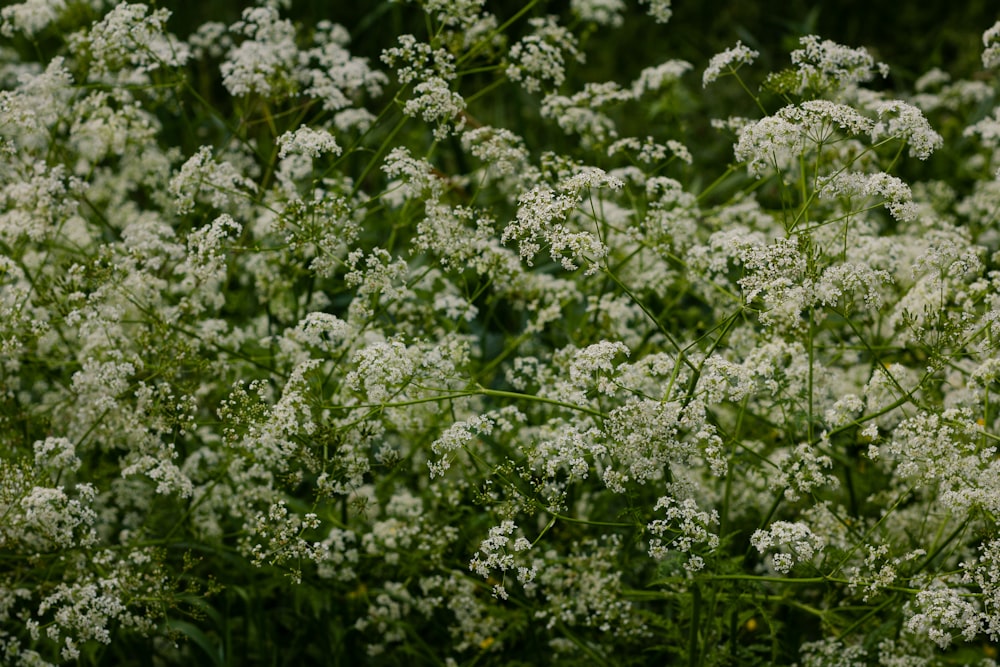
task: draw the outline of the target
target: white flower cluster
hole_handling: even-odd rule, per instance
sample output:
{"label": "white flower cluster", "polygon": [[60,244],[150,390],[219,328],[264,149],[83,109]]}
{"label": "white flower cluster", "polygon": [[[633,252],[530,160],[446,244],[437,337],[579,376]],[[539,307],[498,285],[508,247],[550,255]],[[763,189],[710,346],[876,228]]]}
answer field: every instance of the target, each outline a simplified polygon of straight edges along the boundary
{"label": "white flower cluster", "polygon": [[332,135],[324,130],[316,130],[306,126],[302,126],[293,132],[286,132],[278,138],[277,142],[280,147],[278,155],[280,159],[290,155],[304,155],[316,159],[326,152],[338,156],[342,153],[342,149]]}
{"label": "white flower cluster", "polygon": [[980,554],[976,562],[964,564],[963,583],[977,585],[982,594],[981,631],[986,633],[993,642],[1000,640],[1000,540],[993,539],[986,542],[979,547]]}
{"label": "white flower cluster", "polygon": [[745,275],[739,281],[739,286],[743,289],[744,299],[749,304],[760,298],[765,305],[760,320],[767,324],[785,327],[801,325],[801,314],[809,305],[812,295],[807,285],[806,274],[808,262],[795,238],[784,238],[767,245],[748,245],[739,255],[742,264],[745,268]]}
{"label": "white flower cluster", "polygon": [[435,49],[426,43],[420,42],[412,35],[401,35],[398,40],[399,46],[388,48],[381,55],[382,61],[388,65],[396,68],[396,75],[400,82],[404,84],[435,79],[447,82],[455,78],[455,67],[454,56],[444,49]]}
{"label": "white flower cluster", "polygon": [[224,85],[233,96],[241,96],[255,93],[266,96],[272,93],[281,82],[281,76],[293,68],[299,53],[295,43],[295,29],[290,20],[280,18],[277,8],[264,6],[244,9],[240,20],[231,26],[230,31],[244,38],[242,42],[230,50],[221,66]]}
{"label": "white flower cluster", "polygon": [[584,21],[592,22],[598,25],[613,27],[621,26],[624,20],[622,14],[625,9],[625,4],[623,0],[570,0],[570,7],[574,14]]}
{"label": "white flower cluster", "polygon": [[482,126],[466,130],[462,135],[462,145],[475,157],[483,161],[490,171],[494,171],[500,174],[514,174],[521,170],[528,169],[529,155],[524,145],[524,140],[506,128],[500,128],[488,126]]}
{"label": "white flower cluster", "polygon": [[819,641],[803,643],[800,650],[800,655],[803,667],[861,667],[866,664],[867,652],[863,646],[852,644],[845,645],[842,641],[832,638],[828,638]]}
{"label": "white flower cluster", "polygon": [[464,38],[463,47],[473,46],[469,41],[478,38],[496,28],[496,17],[482,10],[487,0],[424,0],[422,3],[424,11],[442,24],[447,26],[461,29],[457,36]]}
{"label": "white flower cluster", "polygon": [[744,128],[734,149],[737,158],[748,163],[748,167],[752,173],[759,175],[769,168],[788,169],[794,166],[800,156],[815,146],[836,141],[838,129],[852,136],[870,134],[875,128],[875,123],[850,106],[825,100],[811,100],[798,105],[790,105],[783,108],[776,114],[762,119]]}
{"label": "white flower cluster", "polygon": [[485,416],[479,416],[468,422],[458,421],[449,426],[431,445],[432,452],[439,457],[438,461],[428,462],[431,478],[442,475],[451,467],[451,459],[452,453],[469,446],[478,435],[489,435],[492,431],[495,424],[492,419]]}
{"label": "white flower cluster", "polygon": [[244,228],[230,216],[223,214],[210,223],[191,233],[187,240],[187,253],[185,259],[176,267],[175,272],[182,277],[179,288],[183,291],[186,309],[198,310],[205,307],[215,310],[224,304],[224,293],[219,289],[226,279],[227,268],[225,258],[225,246],[234,237],[238,237]]}
{"label": "white flower cluster", "polygon": [[433,199],[439,198],[443,190],[442,179],[435,173],[435,169],[425,160],[413,157],[406,148],[398,147],[392,150],[386,158],[383,170],[390,178],[398,178],[401,183],[402,194],[406,199],[427,196]]}
{"label": "white flower cluster", "polygon": [[631,88],[632,96],[637,99],[641,97],[647,92],[654,92],[659,91],[679,81],[684,74],[693,68],[692,64],[686,61],[671,59],[656,66],[644,68],[633,82]]}
{"label": "white flower cluster", "polygon": [[93,79],[104,79],[116,72],[128,83],[143,83],[148,80],[148,73],[163,67],[180,67],[186,64],[191,55],[187,45],[165,32],[164,27],[171,13],[165,9],[150,10],[146,4],[131,4],[123,2],[118,4],[101,20],[95,23],[89,31],[74,34],[70,39],[72,48],[85,52],[92,59],[90,73]]}
{"label": "white flower cluster", "polygon": [[668,22],[672,15],[671,0],[641,0],[642,4],[649,4],[648,13],[658,23],[664,23]]}
{"label": "white flower cluster", "polygon": [[831,408],[827,410],[824,416],[825,420],[830,427],[835,428],[840,427],[852,422],[855,418],[861,414],[864,409],[864,403],[860,397],[854,394],[848,394],[838,399]]}
{"label": "white flower cluster", "polygon": [[324,110],[337,112],[333,122],[342,129],[369,124],[374,117],[369,111],[361,107],[354,107],[363,91],[372,96],[380,95],[389,78],[382,72],[371,69],[367,59],[353,56],[347,48],[350,37],[346,29],[329,21],[321,21],[316,25],[315,46],[300,54],[298,63],[308,62],[309,66],[299,71],[299,78],[305,86],[305,92],[309,97],[321,101]]}
{"label": "white flower cluster", "polygon": [[926,557],[926,552],[922,549],[917,549],[901,556],[889,557],[890,548],[888,544],[883,543],[877,545],[869,544],[863,566],[858,566],[847,569],[851,589],[863,591],[862,600],[867,602],[895,584],[904,573],[903,569],[908,562]]}
{"label": "white flower cluster", "polygon": [[459,530],[452,526],[430,528],[423,501],[404,489],[394,494],[386,505],[384,518],[373,522],[371,530],[362,537],[362,548],[365,555],[370,558],[378,558],[391,565],[402,564],[411,553],[420,552],[436,565],[441,565],[441,555],[453,544]]}
{"label": "white flower cluster", "polygon": [[[839,486],[838,477],[822,472],[833,467],[833,461],[829,456],[817,453],[817,447],[809,444],[800,444],[792,451],[777,457],[776,463],[779,469],[770,481],[771,489],[781,490],[787,500],[796,501],[816,488],[826,485]],[[824,438],[820,441],[825,444]]]}
{"label": "white flower cluster", "polygon": [[[530,542],[523,536],[512,538],[518,526],[511,520],[506,520],[489,530],[489,537],[482,541],[478,550],[470,561],[469,569],[486,579],[490,578],[492,570],[498,570],[502,573],[515,572],[518,583],[524,586],[531,585],[538,573],[538,564],[517,564],[526,560],[527,552],[532,548]],[[495,598],[506,600],[509,595],[504,583],[495,583],[492,589]]]}
{"label": "white flower cluster", "polygon": [[890,139],[900,139],[906,142],[909,147],[909,154],[922,160],[927,159],[932,153],[943,145],[943,138],[931,126],[920,110],[916,107],[899,100],[879,102],[873,105],[873,110],[877,113],[878,119],[871,131],[872,142],[884,141]]}
{"label": "white flower cluster", "polygon": [[59,226],[76,213],[77,205],[72,202],[72,194],[82,194],[85,188],[78,178],[68,176],[61,165],[47,171],[42,164],[35,164],[31,172],[21,174],[19,179],[0,188],[0,200],[5,201],[5,208],[0,214],[0,237],[9,243],[25,237],[33,241],[41,241],[50,237]]}
{"label": "white flower cluster", "polygon": [[[495,230],[495,222],[479,210],[462,207],[451,207],[428,200],[425,217],[417,224],[418,235],[414,245],[418,250],[432,253],[438,257],[444,270],[453,272],[471,269],[482,275],[491,274],[499,278],[509,279],[521,272],[520,264],[516,255],[500,245]],[[463,312],[470,312],[474,307],[462,298]],[[440,295],[451,300],[460,299],[454,295]]]}
{"label": "white flower cluster", "polygon": [[377,342],[358,350],[354,362],[357,370],[351,372],[345,379],[346,385],[356,391],[363,391],[368,400],[373,403],[386,402],[392,397],[392,393],[408,381],[415,371],[415,364],[403,341],[396,340],[387,342]]}
{"label": "white flower cluster", "polygon": [[240,170],[229,162],[216,160],[208,147],[202,147],[198,152],[187,160],[169,183],[169,193],[174,196],[178,212],[185,213],[192,211],[197,203],[208,201],[214,207],[224,210],[232,206],[236,198],[245,196],[256,191],[257,186],[253,180],[242,174]]}
{"label": "white flower cluster", "polygon": [[[142,569],[151,565],[151,556],[148,550],[139,549],[124,553],[106,550],[95,553],[93,563],[104,572],[99,576],[86,576],[71,583],[59,583],[39,601],[36,618],[27,621],[28,631],[36,643],[42,634],[60,648],[59,656],[65,661],[81,659],[81,650],[87,642],[94,641],[107,645],[111,644],[115,628],[128,628],[143,633],[150,633],[155,625],[143,613],[130,610],[129,602],[137,597],[162,595],[162,580],[154,575],[143,575]],[[40,661],[27,659],[20,664],[45,664]],[[37,618],[48,619],[44,626],[38,623]]]}
{"label": "white flower cluster", "polygon": [[672,549],[688,555],[684,567],[690,572],[696,572],[704,568],[705,562],[703,556],[695,550],[703,546],[709,553],[719,547],[719,536],[712,531],[712,526],[718,525],[719,521],[718,513],[714,510],[708,511],[701,510],[693,499],[689,498],[679,500],[670,496],[662,496],[653,508],[657,511],[664,510],[667,519],[656,519],[648,524],[647,528],[655,537],[649,540],[649,556],[660,561],[667,556]]}
{"label": "white flower cluster", "polygon": [[811,563],[822,551],[826,544],[823,536],[813,533],[808,526],[802,523],[782,521],[775,521],[769,525],[767,529],[757,529],[751,537],[750,542],[762,555],[772,550],[777,552],[772,554],[771,564],[774,570],[783,574],[789,574],[796,563]]}
{"label": "white flower cluster", "polygon": [[942,586],[938,588],[930,588],[918,592],[914,600],[906,605],[907,619],[905,625],[907,631],[921,637],[925,637],[943,649],[948,647],[953,641],[952,631],[957,629],[966,641],[973,641],[982,631],[981,616],[976,604],[966,598],[960,588]]}
{"label": "white flower cluster", "polygon": [[[303,533],[317,529],[320,524],[318,517],[311,512],[302,516],[290,512],[284,503],[279,502],[272,505],[267,512],[258,514],[247,528],[247,538],[252,563],[259,567],[266,563],[273,565],[292,565],[289,575],[295,583],[300,583],[302,578],[301,565],[303,561],[321,562],[325,560],[327,551],[324,543],[307,541],[302,537]],[[257,539],[264,541],[254,543]]]}
{"label": "white flower cluster", "polygon": [[992,479],[998,470],[994,460],[996,448],[983,446],[981,439],[982,427],[974,420],[968,410],[950,409],[940,414],[919,413],[901,422],[894,431],[892,439],[880,449],[882,453],[892,455],[896,460],[897,473],[916,487],[927,485],[937,495],[942,506],[965,512],[972,506],[979,505],[990,508],[1000,506],[994,496],[996,487]]}
{"label": "white flower cluster", "polygon": [[79,484],[68,493],[64,486],[50,487],[37,486],[26,491],[17,504],[5,508],[7,526],[3,531],[5,540],[36,552],[44,552],[94,544],[97,540],[95,525],[98,516],[93,507],[96,497],[96,491],[91,484]]}
{"label": "white flower cluster", "polygon": [[827,40],[821,40],[817,35],[808,35],[800,38],[801,49],[791,52],[791,60],[796,67],[800,94],[808,88],[822,90],[829,89],[838,90],[872,80],[877,72],[883,77],[888,76],[889,70],[885,63],[877,63],[865,48],[852,48]]}
{"label": "white flower cluster", "polygon": [[[873,197],[877,196],[882,198],[883,204],[893,217],[901,221],[913,220],[917,215],[917,207],[912,203],[912,191],[902,180],[882,172],[870,174],[842,171],[821,179],[817,191],[819,196],[833,198]],[[868,208],[863,204],[861,208]]]}
{"label": "white flower cluster", "polygon": [[[751,101],[760,113],[715,123],[736,135],[729,167],[690,98],[692,64],[662,55],[624,81],[582,81],[595,40],[636,17],[621,0],[531,4],[500,22],[481,0],[426,0],[388,9],[415,32],[398,38],[361,22],[392,79],[351,53],[351,33],[333,20],[301,21],[290,0],[250,2],[234,22],[194,26],[150,4],[26,0],[0,9],[0,93],[0,540],[0,662],[23,666],[114,659],[148,647],[152,664],[179,664],[226,637],[225,655],[267,655],[276,646],[227,631],[270,623],[284,633],[291,617],[265,614],[287,597],[306,606],[301,634],[337,627],[287,660],[308,661],[327,648],[346,661],[384,663],[415,652],[446,665],[530,659],[525,647],[542,647],[559,663],[612,663],[635,654],[670,663],[676,645],[704,664],[760,656],[812,665],[924,665],[979,658],[976,645],[1000,639],[1000,470],[996,394],[1000,380],[1000,111],[992,109],[996,80],[955,81],[938,69],[919,78],[916,94],[899,99],[865,86],[886,69],[867,52],[809,36]],[[758,53],[739,42],[706,63],[702,87],[755,62]],[[815,615],[800,637],[778,632],[789,608]],[[984,33],[984,65],[1000,65],[999,23]],[[652,19],[668,20],[670,1],[646,0]],[[191,35],[186,42],[168,33],[168,18]]]}
{"label": "white flower cluster", "polygon": [[736,72],[740,66],[752,64],[759,55],[759,52],[743,45],[741,41],[737,41],[736,45],[713,56],[703,74],[702,81],[704,87],[718,79],[722,75]]}
{"label": "white flower cluster", "polygon": [[629,356],[629,349],[622,342],[601,341],[576,352],[569,364],[569,381],[581,389],[593,385],[598,393],[612,395],[616,392],[616,387],[612,379],[616,365],[611,362],[620,355]]}
{"label": "white flower cluster", "polygon": [[0,34],[9,38],[14,36],[15,32],[20,32],[28,37],[32,37],[41,32],[58,19],[66,8],[65,0],[27,0],[23,2],[10,5],[0,10]]}
{"label": "white flower cluster", "polygon": [[938,68],[933,68],[927,72],[916,81],[914,85],[916,92],[911,99],[912,103],[919,108],[926,114],[941,109],[945,109],[957,111],[970,105],[982,104],[988,102],[993,97],[993,92],[986,82],[961,80],[952,82],[950,74]]}
{"label": "white flower cluster", "polygon": [[636,160],[643,164],[650,165],[662,162],[670,158],[676,158],[688,164],[692,163],[693,158],[688,148],[680,142],[673,140],[669,140],[664,144],[657,144],[652,137],[647,136],[643,142],[634,137],[630,137],[617,140],[608,148],[608,156],[624,152],[630,152],[635,153]]}
{"label": "white flower cluster", "polygon": [[572,553],[564,561],[556,563],[540,572],[536,580],[538,592],[544,594],[546,605],[537,612],[536,617],[551,629],[562,623],[571,627],[596,628],[602,633],[612,633],[639,638],[648,636],[635,604],[620,595],[622,585],[621,574],[612,567],[615,552],[623,547],[621,537],[609,534],[601,540],[587,540],[574,546]]}
{"label": "white flower cluster", "polygon": [[575,38],[569,30],[559,25],[554,15],[541,18],[533,18],[529,20],[532,32],[510,48],[508,56],[510,63],[507,69],[507,75],[510,79],[521,83],[527,92],[537,92],[541,90],[543,83],[548,82],[553,89],[560,87],[566,77],[565,70],[567,56],[583,63],[584,58],[583,53],[578,50]]}
{"label": "white flower cluster", "polygon": [[403,105],[403,113],[412,117],[419,117],[426,122],[436,126],[434,136],[438,139],[444,139],[451,134],[461,132],[465,124],[462,114],[465,108],[465,101],[459,93],[452,91],[447,81],[441,78],[435,77],[422,81],[413,87],[414,96]]}
{"label": "white flower cluster", "polygon": [[386,581],[382,590],[374,594],[374,598],[368,607],[366,615],[358,618],[353,627],[356,631],[364,632],[370,629],[379,636],[377,642],[368,644],[367,649],[368,658],[374,658],[386,652],[387,645],[398,644],[404,641],[406,635],[399,623],[412,612],[414,601],[413,596],[403,583],[392,581]]}
{"label": "white flower cluster", "polygon": [[531,266],[534,258],[544,247],[548,248],[551,258],[568,271],[576,270],[580,263],[589,264],[588,274],[598,271],[598,261],[608,252],[595,233],[574,229],[577,220],[576,211],[585,202],[584,193],[592,188],[605,187],[616,189],[623,187],[623,183],[618,179],[595,167],[578,169],[575,174],[560,183],[557,191],[545,186],[538,186],[522,194],[518,200],[519,207],[516,218],[504,229],[501,240],[505,244],[513,240],[518,240],[520,255]]}
{"label": "white flower cluster", "polygon": [[981,57],[982,57],[983,66],[987,68],[994,68],[1000,66],[1000,20],[983,33],[982,40],[985,47]]}
{"label": "white flower cluster", "polygon": [[[881,310],[884,302],[884,293],[886,286],[891,286],[893,278],[888,271],[873,268],[867,264],[855,263],[846,263],[826,268],[815,286],[816,297],[819,303],[829,306],[841,306],[845,312],[850,313],[858,306],[871,311]],[[858,301],[857,296],[862,297]]]}
{"label": "white flower cluster", "polygon": [[539,491],[549,511],[558,512],[566,510],[567,489],[574,483],[589,478],[593,461],[601,459],[607,452],[607,448],[601,441],[600,432],[595,428],[581,428],[571,424],[555,424],[537,429],[535,437],[536,441],[527,456],[532,470],[537,471],[540,481],[545,480]]}
{"label": "white flower cluster", "polygon": [[400,299],[405,295],[406,289],[402,282],[407,272],[408,264],[403,258],[395,258],[384,248],[375,248],[366,257],[362,250],[354,250],[348,255],[346,264],[351,269],[344,277],[345,283],[356,290],[356,297],[351,303],[348,320],[352,324],[359,324],[374,314],[378,305]]}
{"label": "white flower cluster", "polygon": [[350,108],[360,90],[376,96],[388,81],[383,73],[371,70],[366,59],[353,57],[345,47],[350,37],[341,26],[328,21],[321,21],[315,26],[314,47],[301,50],[297,43],[297,29],[290,20],[281,18],[279,10],[272,6],[246,7],[238,21],[228,28],[228,35],[222,35],[220,28],[213,26],[211,35],[198,35],[199,42],[208,42],[213,36],[219,44],[204,46],[211,52],[220,51],[225,47],[225,55],[220,68],[224,85],[232,95],[288,96],[301,92],[321,102],[324,110],[337,111]]}
{"label": "white flower cluster", "polygon": [[611,411],[605,422],[604,429],[610,461],[603,473],[603,481],[612,491],[623,493],[631,486],[661,479],[667,466],[677,463],[686,463],[699,453],[698,442],[712,438],[713,426],[704,423],[697,402],[685,407],[675,402],[662,402],[645,399],[631,401]]}

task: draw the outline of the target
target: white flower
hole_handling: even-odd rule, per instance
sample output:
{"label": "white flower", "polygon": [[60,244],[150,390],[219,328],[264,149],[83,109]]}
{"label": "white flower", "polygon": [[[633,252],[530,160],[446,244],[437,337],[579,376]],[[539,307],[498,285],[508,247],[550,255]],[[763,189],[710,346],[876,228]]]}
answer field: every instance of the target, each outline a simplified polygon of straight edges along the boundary
{"label": "white flower", "polygon": [[254,93],[264,96],[271,95],[277,86],[294,87],[289,77],[296,67],[299,51],[295,41],[295,28],[291,22],[280,18],[277,9],[270,7],[253,7],[244,9],[241,20],[231,26],[231,32],[247,39],[229,51],[220,67],[223,77],[223,84],[232,96],[241,96]]}
{"label": "white flower", "polygon": [[700,545],[713,552],[719,546],[719,536],[711,530],[720,523],[716,510],[706,511],[701,510],[693,499],[689,498],[679,500],[670,496],[662,496],[658,500],[653,510],[664,510],[667,519],[656,519],[648,524],[647,528],[655,537],[650,540],[649,554],[653,559],[661,560],[666,557],[671,548],[689,555],[688,566],[689,571],[696,571],[704,566],[704,560],[692,551]]}
{"label": "white flower", "polygon": [[[781,452],[775,462],[778,468],[769,481],[769,487],[773,490],[783,490],[783,495],[789,500],[794,502],[818,487],[827,486],[836,488],[839,484],[839,480],[836,476],[822,472],[833,467],[833,461],[829,456],[819,453],[815,445],[803,443],[790,452]],[[820,443],[828,445],[825,433]]]}
{"label": "white flower", "polygon": [[[510,571],[517,571],[517,581],[523,585],[529,585],[539,573],[536,565],[529,566],[517,565],[515,554],[519,554],[518,558],[526,558],[530,545],[523,536],[514,539],[511,545],[511,536],[518,527],[512,520],[504,520],[501,524],[490,529],[489,536],[481,542],[480,548],[470,562],[469,568],[484,578],[489,578],[492,570],[498,570],[503,573]],[[509,597],[504,584],[495,584],[493,588],[494,597],[505,600]]]}
{"label": "white flower", "polygon": [[528,169],[529,153],[525,147],[523,139],[507,129],[488,126],[483,126],[465,131],[461,138],[463,147],[474,156],[483,161],[489,170],[502,174],[513,174],[520,170]]}
{"label": "white flower", "polygon": [[404,147],[395,147],[386,157],[383,172],[391,178],[399,178],[402,182],[403,195],[407,198],[416,198],[426,194],[432,199],[437,199],[443,191],[443,183],[441,178],[436,175],[434,167],[425,160],[412,157],[408,149]]}
{"label": "white flower", "polygon": [[440,460],[428,462],[431,478],[442,475],[451,467],[451,454],[470,445],[478,435],[489,435],[493,430],[495,423],[492,418],[485,416],[477,416],[467,421],[459,421],[452,424],[431,444],[431,450]]}
{"label": "white flower", "polygon": [[443,24],[477,34],[479,29],[483,29],[483,23],[490,23],[496,19],[483,13],[483,7],[486,0],[423,0],[422,5],[423,9],[427,14],[432,15]]}
{"label": "white flower", "polygon": [[678,60],[668,60],[657,66],[644,68],[637,79],[633,83],[631,87],[632,95],[637,99],[645,93],[658,91],[670,84],[678,81],[688,71],[693,68],[689,62]]}
{"label": "white flower", "polygon": [[622,101],[630,98],[632,94],[611,81],[603,84],[587,84],[585,90],[569,97],[555,94],[545,95],[540,112],[543,117],[555,120],[561,129],[568,134],[579,134],[585,146],[589,147],[595,144],[602,144],[618,135],[614,122],[610,117],[598,110],[602,104],[615,99]]}
{"label": "white flower", "polygon": [[745,64],[752,64],[759,55],[759,52],[744,45],[738,40],[735,46],[713,56],[703,74],[702,80],[704,87],[718,79],[721,75],[734,72],[741,66]]}
{"label": "white flower", "polygon": [[658,23],[666,23],[672,17],[671,0],[640,0],[641,4],[649,4],[648,13]]}
{"label": "white flower", "polygon": [[981,56],[984,68],[992,68],[1000,66],[1000,20],[983,33],[982,39],[985,49]]}
{"label": "white flower", "polygon": [[622,14],[625,9],[625,3],[621,0],[570,0],[570,10],[582,20],[605,26],[617,27],[623,24]]}
{"label": "white flower", "polygon": [[50,469],[56,473],[66,470],[75,471],[80,467],[81,461],[76,453],[74,444],[68,439],[64,437],[49,437],[44,440],[36,441],[33,447],[36,466]]}
{"label": "white flower", "polygon": [[[608,149],[608,156],[623,152],[630,152],[635,154],[635,159],[639,162],[649,165],[662,162],[670,157],[675,157],[690,165],[694,159],[686,146],[676,140],[669,140],[664,144],[656,144],[652,137],[646,137],[645,142],[640,142],[638,138],[628,137],[614,142]],[[652,186],[647,183],[647,192]]]}
{"label": "white flower", "polygon": [[891,138],[906,141],[909,146],[909,154],[922,160],[928,158],[932,152],[943,145],[943,137],[933,130],[921,111],[916,107],[898,100],[879,102],[872,105],[878,116],[878,121],[870,130],[872,142],[876,142]]}
{"label": "white flower", "polygon": [[866,174],[856,171],[841,170],[828,177],[821,177],[818,181],[817,194],[822,197],[833,198],[862,196],[863,197],[879,196],[883,198],[885,206],[893,217],[900,221],[913,220],[917,214],[917,209],[912,200],[913,196],[909,187],[900,179],[881,172],[873,174]]}
{"label": "white flower", "polygon": [[447,81],[437,77],[432,77],[416,85],[413,90],[415,96],[404,104],[403,113],[409,116],[422,118],[426,122],[436,124],[434,136],[439,139],[444,139],[453,131],[460,131],[464,125],[462,114],[465,108],[465,102],[460,94],[451,90]]}
{"label": "white flower", "polygon": [[538,186],[520,196],[516,219],[507,225],[502,236],[502,243],[518,240],[521,257],[531,266],[534,256],[541,251],[543,244],[549,248],[552,259],[560,262],[564,269],[570,271],[578,268],[577,261],[582,259],[596,267],[596,260],[607,254],[607,249],[596,236],[586,231],[574,231],[569,223],[570,215],[581,202],[579,197],[566,194],[559,194],[544,186]]}
{"label": "white flower", "polygon": [[819,36],[810,35],[799,38],[802,48],[791,53],[791,61],[796,65],[799,82],[799,95],[807,88],[825,89],[829,88],[842,89],[852,85],[872,80],[877,72],[884,77],[888,75],[888,67],[883,63],[876,63],[868,51],[862,48],[852,48],[827,40],[820,40]]}
{"label": "white flower", "polygon": [[810,562],[824,549],[825,541],[823,537],[813,533],[806,524],[781,521],[775,521],[765,530],[757,529],[750,538],[751,543],[762,555],[771,550],[778,550],[772,556],[772,563],[776,572],[788,574],[796,562]]}
{"label": "white flower", "polygon": [[748,170],[757,175],[776,165],[780,169],[787,169],[794,165],[802,153],[814,147],[834,140],[840,130],[850,136],[863,135],[876,132],[876,124],[851,107],[826,100],[811,100],[798,105],[790,105],[783,108],[775,115],[766,117],[744,128],[734,150],[737,158],[748,163]]}
{"label": "white flower", "polygon": [[610,394],[614,393],[614,384],[607,381],[604,377],[611,376],[615,368],[612,362],[618,355],[628,356],[629,350],[622,342],[601,341],[575,353],[569,365],[569,375],[570,381],[580,387],[585,387],[593,384],[597,375],[597,388],[600,393]]}
{"label": "white flower", "polygon": [[204,146],[183,164],[179,172],[170,179],[167,190],[174,198],[178,211],[183,214],[193,211],[196,203],[206,201],[214,207],[222,209],[232,205],[239,195],[246,196],[246,192],[256,192],[257,184],[242,173],[228,161],[219,161],[214,158],[210,147]]}
{"label": "white flower", "polygon": [[455,76],[455,68],[454,57],[444,49],[434,49],[428,44],[419,41],[412,35],[401,35],[398,40],[399,46],[390,48],[383,51],[381,58],[384,63],[396,68],[397,77],[402,84],[407,84],[416,81],[424,81],[434,78],[450,82]]}
{"label": "white flower", "polygon": [[350,325],[336,316],[325,312],[311,312],[300,321],[297,327],[286,334],[290,338],[295,340],[300,344],[312,346],[327,353],[333,353],[345,341],[350,339],[354,332]]}
{"label": "white flower", "polygon": [[334,124],[340,132],[345,133],[355,129],[359,132],[365,132],[370,128],[376,119],[375,115],[365,109],[359,108],[349,108],[338,112],[334,117]]}
{"label": "white flower", "polygon": [[575,38],[571,32],[557,23],[556,17],[548,16],[544,18],[533,18],[528,21],[534,31],[511,47],[508,56],[510,63],[507,69],[507,75],[511,80],[521,82],[527,92],[538,92],[546,81],[551,83],[552,88],[558,88],[565,79],[565,61],[566,55],[583,62],[583,55],[577,48]]}
{"label": "white flower", "polygon": [[942,649],[947,649],[952,643],[953,637],[951,630],[958,630],[966,642],[974,640],[982,631],[982,616],[973,602],[963,597],[961,588],[942,587],[919,591],[914,601],[906,603],[905,608],[908,615],[905,626],[907,631],[930,639]]}
{"label": "white flower", "polygon": [[145,73],[158,69],[162,66],[179,67],[185,65],[191,55],[188,46],[163,30],[171,13],[165,9],[158,9],[150,12],[147,5],[122,2],[114,7],[104,18],[93,25],[90,30],[72,35],[70,41],[75,49],[85,50],[92,59],[90,74],[91,78],[103,78],[113,72],[132,66],[132,73],[122,71],[126,81],[133,82],[146,81]]}
{"label": "white flower", "polygon": [[[389,78],[384,73],[371,69],[367,59],[353,56],[346,47],[349,42],[349,35],[342,26],[323,20],[316,27],[315,46],[302,51],[298,56],[299,68],[294,73],[295,78],[305,86],[304,93],[312,98],[320,100],[324,109],[328,111],[339,111],[350,108],[362,91],[373,96],[380,95]],[[343,121],[334,121],[339,127]]]}
{"label": "white flower", "polygon": [[92,506],[96,498],[96,492],[91,484],[78,484],[71,495],[62,486],[50,487],[36,486],[21,499],[13,523],[21,523],[22,538],[28,548],[41,553],[56,548],[69,548],[94,544],[98,540],[95,528],[98,516]]}
{"label": "white flower", "polygon": [[0,26],[0,34],[11,39],[16,31],[21,32],[26,36],[30,38],[39,33],[59,18],[61,12],[65,10],[66,6],[65,0],[27,0],[27,1],[0,9],[0,18],[2,22]]}
{"label": "white flower", "polygon": [[324,153],[331,153],[338,156],[342,153],[342,149],[331,134],[324,130],[315,130],[307,126],[302,126],[293,132],[286,132],[278,138],[277,142],[280,147],[279,158],[283,158],[291,154],[305,155],[313,158],[317,158]]}
{"label": "white flower", "polygon": [[345,382],[352,390],[364,392],[369,402],[374,403],[387,402],[390,398],[393,390],[401,387],[413,374],[416,368],[414,362],[405,345],[399,341],[373,343],[358,351],[354,358],[357,369],[347,374]]}

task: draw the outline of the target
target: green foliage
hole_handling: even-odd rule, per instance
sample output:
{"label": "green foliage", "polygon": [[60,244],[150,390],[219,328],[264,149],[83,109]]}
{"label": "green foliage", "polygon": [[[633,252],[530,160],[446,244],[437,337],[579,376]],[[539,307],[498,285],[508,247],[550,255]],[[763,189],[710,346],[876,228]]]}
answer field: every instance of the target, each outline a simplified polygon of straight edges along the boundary
{"label": "green foliage", "polygon": [[987,3],[845,10],[843,2],[789,3],[780,18],[753,3],[463,2],[121,4],[99,1],[9,4],[0,11],[0,435],[0,663],[15,665],[560,665],[993,664],[1000,623],[997,362],[1000,314],[997,65],[1000,26]]}

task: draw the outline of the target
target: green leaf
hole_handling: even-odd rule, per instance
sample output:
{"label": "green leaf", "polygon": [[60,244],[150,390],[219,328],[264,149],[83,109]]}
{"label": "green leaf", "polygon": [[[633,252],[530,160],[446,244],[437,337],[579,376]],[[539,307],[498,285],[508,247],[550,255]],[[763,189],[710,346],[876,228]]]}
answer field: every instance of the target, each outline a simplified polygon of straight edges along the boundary
{"label": "green leaf", "polygon": [[219,667],[224,667],[226,663],[222,647],[211,639],[198,627],[188,622],[174,619],[167,619],[167,627],[171,630],[177,632],[185,636],[199,646],[211,659],[213,664]]}

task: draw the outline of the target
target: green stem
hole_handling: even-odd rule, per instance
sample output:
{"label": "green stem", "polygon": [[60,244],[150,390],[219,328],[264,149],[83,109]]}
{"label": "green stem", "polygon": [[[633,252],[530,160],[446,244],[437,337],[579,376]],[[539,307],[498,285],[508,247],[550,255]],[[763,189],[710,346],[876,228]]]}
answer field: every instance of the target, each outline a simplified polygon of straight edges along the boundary
{"label": "green stem", "polygon": [[501,390],[488,389],[480,386],[471,389],[458,391],[441,390],[443,394],[401,401],[378,403],[362,403],[351,405],[324,405],[324,409],[335,410],[345,410],[368,409],[373,414],[387,408],[399,408],[428,403],[446,401],[475,396],[484,396],[552,405],[604,419],[608,415],[596,409],[542,396]]}
{"label": "green stem", "polygon": [[700,621],[701,601],[701,590],[697,583],[691,586],[692,596],[692,613],[688,652],[689,652],[689,667],[697,667],[699,660],[698,642]]}

